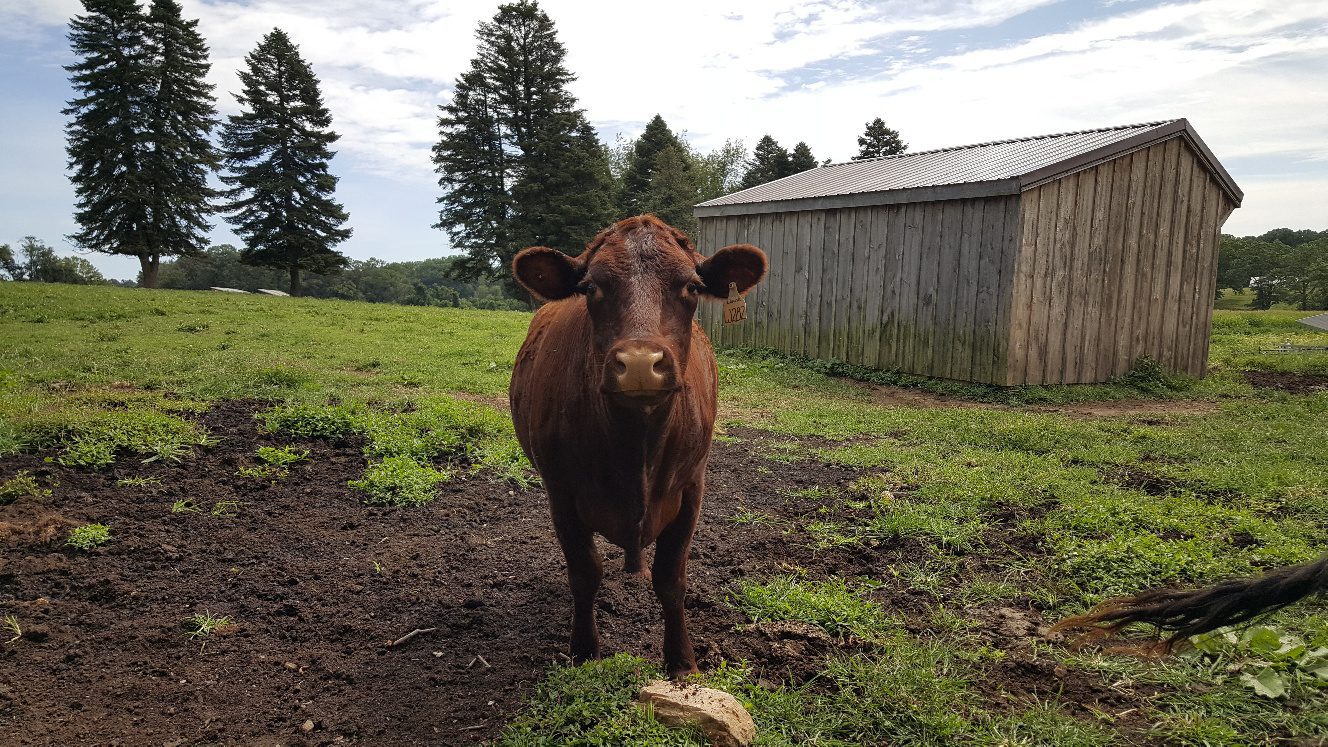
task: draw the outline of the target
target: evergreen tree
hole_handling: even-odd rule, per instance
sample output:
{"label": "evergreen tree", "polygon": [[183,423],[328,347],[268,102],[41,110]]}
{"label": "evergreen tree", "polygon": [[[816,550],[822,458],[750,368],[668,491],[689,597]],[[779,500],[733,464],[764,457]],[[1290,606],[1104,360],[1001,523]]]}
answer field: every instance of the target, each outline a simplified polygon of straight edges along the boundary
{"label": "evergreen tree", "polygon": [[[477,31],[478,50],[469,70],[458,79],[452,102],[441,108],[440,139],[432,154],[442,189],[438,227],[447,231],[454,247],[467,251],[467,261],[455,265],[458,276],[471,279],[503,275],[516,251],[531,243],[545,243],[574,251],[576,243],[589,239],[611,216],[608,157],[590,129],[567,87],[575,78],[564,65],[566,50],[557,37],[553,21],[531,0],[500,5],[492,21],[481,23]],[[508,283],[509,290],[519,292],[515,284]]]}
{"label": "evergreen tree", "polygon": [[200,252],[207,246],[205,234],[211,227],[207,219],[215,193],[208,185],[208,175],[218,166],[218,157],[209,138],[216,122],[213,86],[205,81],[210,69],[207,45],[197,30],[198,20],[184,20],[177,0],[151,0],[146,29],[151,65],[152,90],[143,115],[147,146],[143,156],[143,177],[149,191],[148,236],[155,264],[162,255],[186,255]]}
{"label": "evergreen tree", "polygon": [[75,95],[62,112],[71,118],[66,128],[68,158],[77,200],[74,216],[80,228],[68,238],[85,249],[111,254],[138,256],[147,282],[155,277],[159,247],[154,246],[150,229],[151,192],[144,175],[145,134],[142,124],[145,105],[150,96],[152,69],[145,28],[146,23],[135,0],[83,0],[84,14],[71,20],[68,38],[78,62],[66,67]]}
{"label": "evergreen tree", "polygon": [[503,264],[512,245],[508,224],[512,203],[507,191],[508,158],[497,113],[496,97],[487,85],[480,70],[472,69],[458,78],[451,102],[441,107],[442,113],[438,121],[441,137],[433,149],[433,157],[443,194],[437,201],[440,205],[439,222],[433,227],[447,230],[453,248],[465,251],[456,266],[458,276],[472,279],[491,275],[494,268]]}
{"label": "evergreen tree", "polygon": [[72,117],[67,132],[72,181],[79,199],[75,217],[82,229],[69,238],[88,250],[139,257],[144,286],[155,287],[161,256],[190,255],[203,247],[212,194],[206,178],[217,162],[209,137],[216,120],[210,85],[204,82],[209,69],[206,46],[196,29],[197,21],[184,21],[176,0],[154,0],[145,18],[135,0],[84,0],[85,15],[71,20],[70,42],[81,61],[68,67],[77,96],[63,112]]}
{"label": "evergreen tree", "polygon": [[656,170],[659,154],[669,148],[683,149],[683,145],[660,115],[656,114],[647,124],[641,136],[635,140],[629,153],[627,165],[622,176],[622,188],[619,198],[619,209],[621,214],[626,216],[652,212],[655,208],[647,205],[648,196],[651,191],[651,180]]}
{"label": "evergreen tree", "polygon": [[330,129],[331,117],[321,98],[318,79],[283,30],[273,29],[246,58],[247,69],[239,71],[243,92],[235,95],[243,110],[229,118],[221,137],[228,174],[221,178],[229,187],[228,220],[245,243],[242,260],[250,264],[282,268],[289,273],[291,295],[299,295],[301,270],[325,273],[344,267],[348,258],[332,248],[350,236],[351,230],[342,226],[349,216],[333,196],[338,179],[328,172],[328,162],[334,154],[328,147],[340,137]]}
{"label": "evergreen tree", "polygon": [[795,146],[790,156],[789,163],[789,174],[796,174],[811,169],[816,168],[818,164],[809,147],[806,143],[799,141]]}
{"label": "evergreen tree", "polygon": [[614,210],[612,201],[613,185],[607,154],[589,123],[577,111],[574,116],[578,121],[573,138],[568,142],[553,138],[537,139],[531,143],[526,166],[512,189],[513,202],[517,207],[512,221],[513,247],[540,245],[564,248],[574,253],[589,243],[597,233],[613,220]]}
{"label": "evergreen tree", "polygon": [[767,133],[758,141],[753,151],[753,156],[748,165],[748,169],[740,185],[744,189],[766,183],[791,174],[790,154]]}
{"label": "evergreen tree", "polygon": [[866,124],[864,134],[858,138],[859,152],[852,160],[861,160],[905,153],[908,145],[902,141],[898,132],[886,126],[882,118],[878,117]]}
{"label": "evergreen tree", "polygon": [[645,212],[651,212],[669,224],[687,233],[695,233],[696,221],[692,211],[693,207],[698,201],[697,175],[690,154],[680,146],[671,144],[659,151],[654,158],[655,163],[644,201]]}

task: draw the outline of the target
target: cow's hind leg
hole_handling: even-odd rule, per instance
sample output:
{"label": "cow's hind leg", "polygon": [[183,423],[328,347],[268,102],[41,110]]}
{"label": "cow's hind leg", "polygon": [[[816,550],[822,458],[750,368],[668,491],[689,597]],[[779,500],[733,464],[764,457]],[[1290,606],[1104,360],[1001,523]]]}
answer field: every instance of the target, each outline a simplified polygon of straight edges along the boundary
{"label": "cow's hind leg", "polygon": [[579,663],[599,657],[600,650],[595,615],[595,598],[602,579],[602,566],[599,553],[595,546],[593,532],[573,515],[565,515],[555,509],[554,514],[555,531],[567,562],[567,571],[574,604],[572,630],[570,644],[570,655],[575,662]]}
{"label": "cow's hind leg", "polygon": [[695,655],[685,621],[686,559],[699,514],[703,486],[697,484],[684,491],[681,508],[676,518],[658,537],[653,565],[653,589],[663,609],[664,625],[664,656],[667,672],[671,678],[678,679],[697,672]]}

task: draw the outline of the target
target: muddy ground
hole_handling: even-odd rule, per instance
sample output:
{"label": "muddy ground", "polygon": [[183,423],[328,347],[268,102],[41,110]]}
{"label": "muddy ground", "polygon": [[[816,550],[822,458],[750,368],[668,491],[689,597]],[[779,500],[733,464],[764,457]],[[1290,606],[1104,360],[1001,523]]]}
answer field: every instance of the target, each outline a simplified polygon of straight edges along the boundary
{"label": "muddy ground", "polygon": [[[143,464],[127,456],[106,472],[63,468],[36,454],[0,460],[0,478],[27,469],[55,494],[0,507],[0,609],[18,616],[24,637],[0,648],[0,745],[369,744],[373,745],[476,744],[494,737],[564,650],[570,610],[563,563],[551,530],[542,493],[479,477],[448,484],[427,508],[365,507],[347,485],[366,465],[359,441],[299,441],[313,458],[273,484],[235,475],[253,462],[256,446],[289,444],[289,439],[259,433],[252,415],[259,403],[226,403],[199,418],[220,441],[179,464]],[[856,474],[848,468],[805,462],[787,464],[759,459],[763,440],[789,440],[756,431],[733,431],[736,442],[715,444],[704,516],[690,558],[689,618],[703,669],[726,659],[748,659],[766,681],[806,681],[841,644],[778,624],[736,631],[746,620],[725,601],[737,578],[763,578],[801,566],[813,575],[868,575],[886,582],[879,601],[922,626],[936,598],[894,581],[889,566],[926,557],[922,545],[814,552],[778,526],[730,522],[741,507],[798,522],[821,506],[788,492],[813,485],[845,486]],[[1109,689],[1094,678],[1030,657],[1030,644],[1044,621],[1028,601],[1005,602],[967,612],[984,623],[977,635],[1008,653],[976,686],[998,708],[1057,693],[1076,715],[1127,713],[1145,702],[1149,693]],[[663,628],[650,590],[621,574],[621,552],[606,546],[606,578],[598,606],[606,652],[626,651],[657,661]],[[986,542],[991,553],[1037,557],[1038,539],[1018,534],[1019,513],[998,517]],[[110,524],[113,542],[87,553],[61,545],[69,527],[93,521]],[[184,619],[202,611],[230,616],[235,624],[204,640],[187,636]],[[160,486],[117,486],[117,478],[157,476]],[[188,498],[200,512],[171,513],[172,502]],[[394,648],[387,644],[416,629],[435,629]],[[233,515],[213,516],[211,508],[235,500]],[[963,562],[978,571],[989,559],[970,557]]]}

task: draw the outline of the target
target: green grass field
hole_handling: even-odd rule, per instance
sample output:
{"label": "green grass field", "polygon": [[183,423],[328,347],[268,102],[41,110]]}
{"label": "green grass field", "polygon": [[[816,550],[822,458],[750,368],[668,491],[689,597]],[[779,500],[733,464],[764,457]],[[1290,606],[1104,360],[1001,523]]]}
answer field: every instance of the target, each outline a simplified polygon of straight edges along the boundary
{"label": "green grass field", "polygon": [[[802,461],[851,466],[861,476],[850,486],[824,486],[819,519],[787,527],[789,540],[808,549],[871,546],[906,538],[926,548],[925,559],[888,570],[890,578],[810,579],[798,573],[744,580],[729,600],[753,620],[797,620],[870,642],[866,653],[827,658],[817,679],[799,686],[756,678],[738,661],[704,677],[735,694],[753,711],[762,744],[1324,744],[1328,734],[1328,608],[1309,602],[1270,618],[1262,637],[1209,640],[1199,652],[1158,662],[1080,650],[1033,637],[1024,643],[1047,666],[1086,672],[1112,686],[1150,692],[1141,727],[1118,728],[1119,713],[1080,713],[1056,696],[1010,706],[978,694],[985,669],[1007,654],[975,639],[973,611],[995,600],[1025,600],[1053,620],[1113,595],[1165,583],[1196,584],[1314,558],[1328,549],[1328,389],[1302,395],[1250,386],[1245,370],[1328,376],[1328,352],[1265,353],[1283,343],[1323,346],[1328,336],[1295,323],[1303,311],[1217,311],[1208,378],[1199,382],[1149,374],[1099,386],[998,389],[898,376],[875,377],[919,393],[915,400],[884,396],[874,385],[822,371],[874,375],[757,352],[720,351],[722,430],[761,429],[780,445],[754,455],[754,470],[779,470]],[[182,415],[220,400],[246,398],[286,403],[268,413],[267,428],[305,435],[356,432],[367,437],[369,464],[360,489],[369,503],[412,504],[450,476],[429,466],[436,455],[465,452],[466,464],[520,481],[532,479],[500,408],[529,315],[221,294],[5,283],[0,284],[0,492],[33,489],[4,465],[3,456],[42,449],[63,464],[95,469],[126,458],[184,460],[210,437]],[[695,734],[665,729],[629,705],[650,664],[622,656],[579,668],[557,668],[503,735],[506,744],[694,744]],[[905,619],[872,596],[877,584],[901,581],[942,601],[923,619]],[[1038,538],[1037,557],[992,544],[996,526]],[[975,570],[967,558],[999,557]],[[1265,684],[1275,680],[1285,692],[1272,698]],[[1085,403],[1126,403],[1090,411]],[[734,522],[774,520],[744,514]]]}

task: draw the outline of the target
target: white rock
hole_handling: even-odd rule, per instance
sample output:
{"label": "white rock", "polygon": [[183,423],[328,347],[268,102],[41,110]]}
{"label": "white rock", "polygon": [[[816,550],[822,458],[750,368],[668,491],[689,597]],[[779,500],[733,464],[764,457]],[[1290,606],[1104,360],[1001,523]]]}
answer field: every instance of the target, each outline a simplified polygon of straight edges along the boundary
{"label": "white rock", "polygon": [[656,719],[669,726],[689,726],[699,728],[714,747],[747,747],[755,739],[756,729],[750,715],[732,695],[719,690],[665,681],[655,681],[643,688],[639,696],[640,701],[651,706]]}

